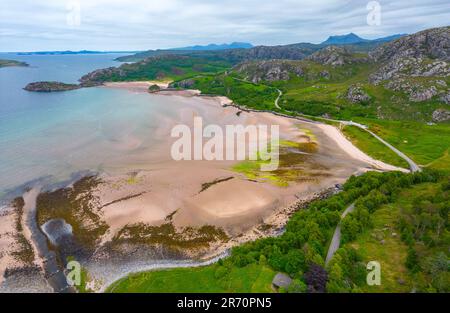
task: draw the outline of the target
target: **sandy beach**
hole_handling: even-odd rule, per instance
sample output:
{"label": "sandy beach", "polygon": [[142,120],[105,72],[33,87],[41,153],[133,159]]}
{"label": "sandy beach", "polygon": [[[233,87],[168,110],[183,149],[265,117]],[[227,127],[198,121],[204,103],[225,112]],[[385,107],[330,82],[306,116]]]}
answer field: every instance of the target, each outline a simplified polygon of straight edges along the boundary
{"label": "sandy beach", "polygon": [[[153,143],[150,147],[144,145],[144,138],[131,132],[124,132],[110,143],[115,149],[128,152],[115,163],[124,164],[123,169],[108,169],[98,175],[99,182],[76,197],[90,199],[89,206],[98,218],[94,224],[79,217],[81,226],[95,229],[96,225],[105,225],[107,230],[98,237],[97,247],[90,258],[83,262],[96,286],[95,290],[101,290],[112,279],[98,266],[113,259],[109,250],[111,245],[126,247],[125,251],[139,239],[130,233],[130,226],[140,231],[147,227],[151,230],[168,225],[173,225],[176,236],[195,236],[195,232],[205,226],[215,227],[214,231],[226,233],[227,240],[212,240],[200,249],[177,249],[184,258],[204,259],[213,257],[240,243],[258,238],[277,234],[300,203],[310,201],[342,184],[349,176],[371,170],[402,170],[369,157],[354,146],[333,126],[307,122],[263,112],[245,112],[228,105],[233,102],[225,97],[198,97],[199,91],[165,91],[149,94],[147,88],[155,82],[131,82],[127,83],[108,83],[99,88],[124,89],[132,93],[148,93],[150,106],[152,97],[165,97],[169,95],[181,104],[175,117],[161,116],[159,126],[152,129]],[[295,144],[313,144],[314,151],[305,153],[286,145],[282,153],[282,164],[284,168],[275,174],[249,173],[234,169],[243,161],[174,161],[169,151],[175,139],[170,136],[171,128],[180,123],[192,126],[194,117],[202,116],[205,124],[228,125],[279,125],[281,140]],[[0,260],[0,273],[13,264],[10,248],[13,240],[10,234],[14,225],[13,214],[5,209],[0,218],[0,247],[2,252]],[[123,274],[136,270],[142,270],[154,266],[156,260],[140,254],[134,256],[137,266],[127,265]],[[29,213],[34,203],[26,200],[25,212]],[[23,196],[36,199],[36,189]],[[24,235],[27,240],[34,242],[25,227]],[[283,178],[282,184],[276,179],[278,174]],[[161,88],[166,88],[168,84],[161,84]],[[261,230],[260,225],[269,225]],[[166,258],[161,255],[155,259]]]}

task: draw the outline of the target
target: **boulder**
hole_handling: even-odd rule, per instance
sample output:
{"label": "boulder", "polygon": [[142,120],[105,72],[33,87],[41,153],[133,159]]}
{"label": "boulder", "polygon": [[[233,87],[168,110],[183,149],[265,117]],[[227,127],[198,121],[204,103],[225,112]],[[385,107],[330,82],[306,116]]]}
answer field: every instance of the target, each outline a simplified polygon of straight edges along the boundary
{"label": "boulder", "polygon": [[432,114],[432,118],[434,122],[442,122],[450,120],[450,111],[443,109],[436,109]]}
{"label": "boulder", "polygon": [[292,280],[287,274],[281,273],[277,273],[273,279],[272,284],[275,288],[282,288],[286,289],[291,285],[292,281]]}
{"label": "boulder", "polygon": [[347,98],[350,102],[357,103],[366,102],[370,100],[370,96],[364,91],[360,85],[351,85],[348,90],[347,93]]}

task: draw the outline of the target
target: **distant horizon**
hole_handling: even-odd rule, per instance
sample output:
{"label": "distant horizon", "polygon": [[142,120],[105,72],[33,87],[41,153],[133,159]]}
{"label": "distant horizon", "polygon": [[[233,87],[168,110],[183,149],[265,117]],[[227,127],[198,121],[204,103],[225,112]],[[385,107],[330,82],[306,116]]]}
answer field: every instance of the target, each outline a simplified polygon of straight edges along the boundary
{"label": "distant horizon", "polygon": [[280,0],[275,2],[260,0],[242,0],[237,7],[232,0],[211,1],[205,0],[168,0],[163,2],[155,0],[135,0],[131,1],[113,0],[50,0],[39,2],[31,0],[3,0],[0,15],[0,46],[3,52],[70,51],[88,50],[95,51],[140,51],[228,42],[249,42],[256,46],[263,45],[270,46],[306,42],[317,44],[324,41],[331,35],[341,35],[353,32],[364,38],[373,39],[394,34],[411,33],[430,28],[446,26],[450,18],[450,3],[446,0],[431,0],[424,3],[418,0],[399,0],[392,2],[351,0],[344,2],[336,0]]}
{"label": "distant horizon", "polygon": [[[136,53],[151,50],[174,50],[183,48],[185,47],[173,47],[169,48],[157,48],[153,49],[131,50],[126,49],[112,50],[103,49],[99,50],[85,49],[85,48],[77,50],[64,49],[48,50],[41,50],[19,51],[0,51],[0,53],[8,53],[12,54],[25,53],[46,53],[67,52],[78,53],[82,52],[107,53]],[[412,34],[410,33],[394,33],[389,35],[377,36],[375,34],[374,38],[369,38],[365,37],[353,32],[348,32],[341,34],[332,34],[327,37],[322,41],[316,43],[304,41],[293,42],[284,44],[285,45],[303,43],[320,44],[332,37],[346,36],[352,34],[353,34],[365,40],[374,40],[387,37],[398,35],[402,35],[404,36]],[[253,45],[253,47],[260,46],[275,46],[278,44],[270,45],[256,45],[248,41],[241,41],[221,42],[213,42],[205,44],[201,44],[193,43],[185,46],[188,47],[201,46],[205,47],[211,45],[230,45],[234,43],[244,43]],[[426,29],[418,30],[419,32]],[[440,27],[447,27],[445,25]]]}

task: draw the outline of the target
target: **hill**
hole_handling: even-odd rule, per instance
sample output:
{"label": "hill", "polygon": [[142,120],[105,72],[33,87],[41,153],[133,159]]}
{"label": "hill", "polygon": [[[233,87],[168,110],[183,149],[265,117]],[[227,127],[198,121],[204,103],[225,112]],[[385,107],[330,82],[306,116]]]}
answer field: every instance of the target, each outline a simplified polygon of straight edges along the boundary
{"label": "hill", "polygon": [[371,40],[362,38],[357,35],[353,33],[348,33],[350,34],[335,36],[331,36],[325,41],[320,44],[323,45],[344,45],[364,43],[370,43],[368,42],[377,43],[389,42],[396,39],[397,39],[401,37],[406,36],[406,34],[397,34],[385,37],[375,39]]}
{"label": "hill", "polygon": [[[224,49],[220,49],[218,45],[210,47],[218,49],[209,49],[208,46],[196,46],[164,50],[150,50],[134,54],[134,55],[120,57],[116,60],[123,62],[135,62],[150,57],[166,54],[173,54],[192,55],[213,57],[224,59],[236,63],[248,60],[290,59],[299,60],[329,45],[342,45],[352,52],[367,52],[372,50],[382,44],[398,38],[403,35],[397,35],[371,40],[363,39],[354,34],[350,34],[345,36],[331,36],[327,41],[320,44],[304,43],[306,42],[283,45],[273,46],[262,46],[251,47],[246,44],[241,45],[241,43],[233,43]],[[331,43],[336,41],[336,44]]]}
{"label": "hill", "polygon": [[362,38],[353,33],[350,33],[346,35],[335,36],[331,36],[325,41],[320,44],[325,45],[332,45],[347,44],[351,44],[370,41]]}
{"label": "hill", "polygon": [[238,49],[246,49],[251,48],[254,46],[252,44],[243,42],[232,42],[234,43],[226,44],[217,44],[199,45],[184,47],[169,49],[170,50],[176,50],[195,51],[213,51],[217,50]]}
{"label": "hill", "polygon": [[[187,86],[209,92],[222,90],[228,97],[241,100],[238,104],[258,107],[258,102],[243,96],[243,90],[267,90],[263,93],[272,97],[270,90],[280,89],[283,93],[279,103],[283,109],[310,115],[324,115],[330,117],[345,119],[352,119],[356,117],[369,118],[411,120],[430,122],[442,122],[450,119],[450,112],[447,107],[450,102],[450,66],[448,62],[450,55],[450,27],[441,27],[402,37],[386,43],[377,43],[369,53],[356,51],[355,46],[362,45],[375,45],[371,42],[356,43],[351,45],[325,46],[302,43],[283,46],[259,46],[248,49],[234,49],[218,51],[173,51],[169,54],[154,50],[154,55],[132,64],[125,64],[117,68],[112,68],[96,71],[82,78],[82,85],[96,85],[105,81],[171,79],[176,81],[176,86],[180,87]],[[208,87],[208,82],[213,84],[226,82],[227,88],[216,89]],[[269,97],[261,101],[261,106],[268,108]],[[256,85],[252,87],[251,83],[268,86],[268,90]],[[207,79],[195,76],[205,75],[212,76]],[[250,82],[244,89],[242,80]],[[248,93],[255,96],[257,91]],[[230,76],[231,81],[223,76]],[[185,78],[189,82],[182,82]]]}
{"label": "hill", "polygon": [[45,51],[25,52],[18,52],[17,55],[76,55],[97,54],[107,54],[126,53],[132,53],[134,54],[139,52],[137,51],[97,51],[85,50],[75,51],[68,50],[64,51]]}

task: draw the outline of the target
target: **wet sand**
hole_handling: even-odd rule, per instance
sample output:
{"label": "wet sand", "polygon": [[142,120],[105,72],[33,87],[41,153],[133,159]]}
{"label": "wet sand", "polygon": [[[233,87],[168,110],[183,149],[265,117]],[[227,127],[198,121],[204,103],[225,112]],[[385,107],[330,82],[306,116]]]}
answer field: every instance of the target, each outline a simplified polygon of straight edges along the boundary
{"label": "wet sand", "polygon": [[[187,108],[180,113],[179,121],[188,125],[192,124],[192,116],[201,116],[221,126],[229,124],[258,125],[257,124],[279,125],[282,140],[301,141],[308,136],[303,129],[307,129],[313,133],[319,143],[319,150],[313,161],[322,167],[324,176],[307,182],[293,183],[286,187],[279,187],[269,182],[249,180],[245,175],[236,172],[231,169],[239,161],[173,161],[168,152],[173,141],[168,139],[166,143],[154,148],[150,164],[147,168],[136,173],[120,175],[102,175],[103,183],[95,190],[94,194],[104,206],[101,208],[103,218],[110,227],[108,235],[104,238],[104,242],[108,241],[125,225],[141,222],[152,225],[158,225],[164,222],[165,217],[176,211],[173,221],[176,226],[190,226],[213,225],[223,228],[233,234],[238,234],[246,231],[278,210],[289,205],[297,199],[345,181],[348,176],[361,172],[375,163],[371,164],[357,154],[355,159],[348,155],[355,151],[348,152],[334,142],[335,138],[316,125],[284,118],[267,113],[243,112],[236,114],[239,110],[233,107],[221,107],[230,100],[223,98],[200,97],[201,108]],[[147,83],[116,83],[107,84],[107,88],[129,88],[133,92],[146,92]],[[200,193],[202,184],[225,177],[233,177],[234,179],[215,185]],[[167,127],[157,136],[170,137]],[[172,96],[183,98],[175,91],[171,91]],[[166,125],[175,125],[175,121],[166,121]],[[137,195],[128,199],[117,201],[131,195]]]}
{"label": "wet sand", "polygon": [[[176,118],[161,117],[161,124],[152,134],[156,139],[151,147],[142,147],[142,138],[129,134],[114,143],[118,148],[130,152],[116,163],[129,164],[130,170],[108,170],[99,175],[101,182],[90,191],[100,218],[108,227],[108,231],[102,237],[91,261],[85,264],[97,286],[95,290],[100,290],[112,279],[98,266],[109,260],[107,256],[101,254],[102,247],[107,246],[120,231],[130,225],[140,224],[157,226],[166,223],[169,215],[174,226],[178,229],[211,225],[224,230],[230,238],[226,243],[213,243],[194,257],[209,258],[225,251],[235,245],[264,236],[273,235],[280,231],[299,202],[312,200],[336,185],[344,182],[349,176],[371,170],[395,170],[399,169],[371,158],[356,148],[333,126],[306,122],[274,115],[270,113],[244,112],[234,107],[222,107],[232,102],[224,97],[196,97],[198,91],[164,91],[148,97],[160,97],[169,95],[184,105],[179,111]],[[206,124],[213,123],[223,127],[227,125],[279,125],[281,139],[296,142],[317,141],[317,151],[307,157],[298,170],[305,177],[281,187],[267,179],[252,179],[231,169],[239,161],[174,161],[170,154],[170,147],[176,139],[170,137],[170,130],[179,122],[191,126],[195,116],[202,116]],[[108,83],[104,88],[122,88],[134,93],[147,93],[148,87],[154,82],[134,82],[130,83]],[[156,259],[133,260],[140,265],[135,268],[130,265],[122,274],[151,267]],[[12,218],[7,215],[0,216],[0,231],[8,230]],[[10,265],[10,256],[7,251],[0,261],[0,271]],[[0,247],[10,245],[9,236],[2,234],[0,238]],[[204,184],[224,180],[202,191]],[[258,227],[264,224],[271,225],[270,229],[262,232]],[[115,272],[113,277],[117,278],[120,274]]]}

